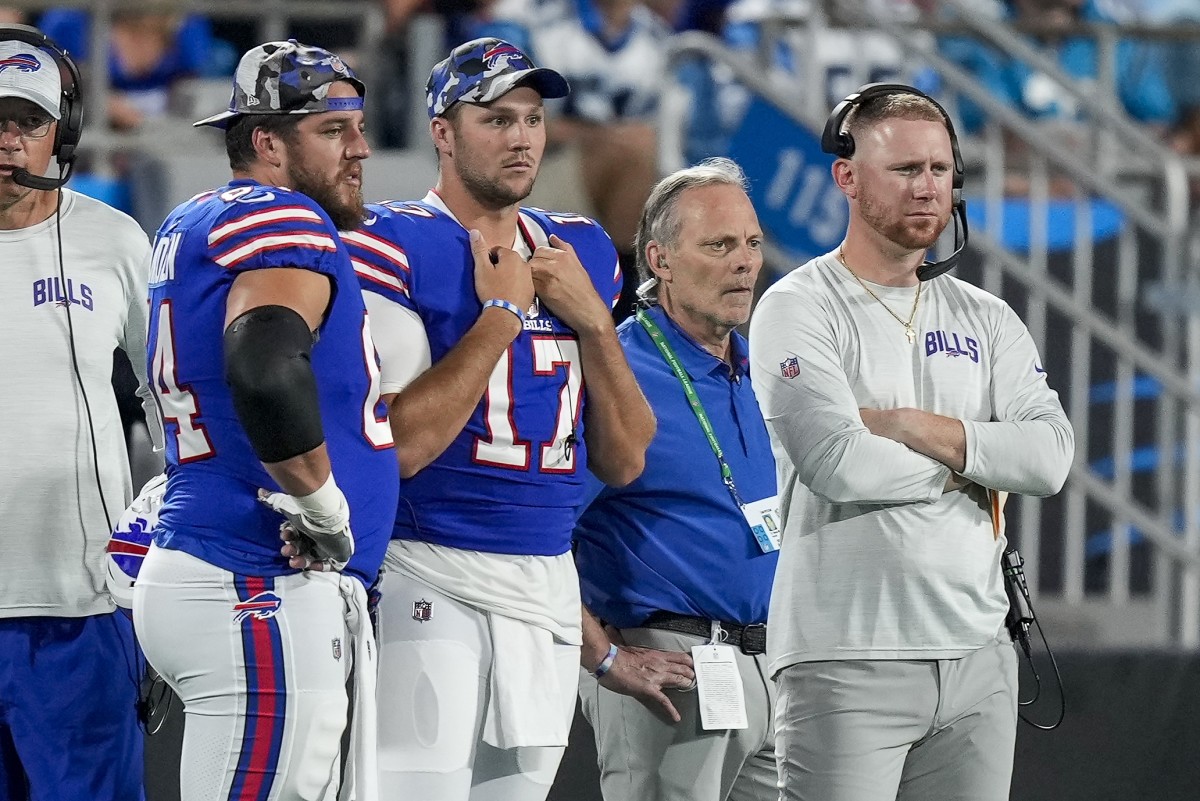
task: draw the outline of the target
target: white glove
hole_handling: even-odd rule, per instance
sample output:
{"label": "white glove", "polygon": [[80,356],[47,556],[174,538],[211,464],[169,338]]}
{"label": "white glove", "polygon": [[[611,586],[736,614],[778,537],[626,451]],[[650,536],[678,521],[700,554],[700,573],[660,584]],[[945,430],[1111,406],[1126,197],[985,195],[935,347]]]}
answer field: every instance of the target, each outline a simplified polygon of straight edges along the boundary
{"label": "white glove", "polygon": [[299,551],[298,555],[310,562],[318,562],[322,570],[341,571],[354,553],[354,542],[350,527],[350,512],[345,496],[337,485],[331,473],[324,485],[309,495],[297,496],[260,489],[258,497],[261,502],[287,519],[287,524],[298,534],[298,540],[293,541]]}

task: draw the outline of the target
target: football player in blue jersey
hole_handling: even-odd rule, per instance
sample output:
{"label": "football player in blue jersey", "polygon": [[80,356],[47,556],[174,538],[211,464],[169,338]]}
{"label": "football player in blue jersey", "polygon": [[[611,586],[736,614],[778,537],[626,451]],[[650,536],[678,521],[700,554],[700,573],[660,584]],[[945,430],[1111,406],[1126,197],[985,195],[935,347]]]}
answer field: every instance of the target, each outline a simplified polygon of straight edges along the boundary
{"label": "football player in blue jersey", "polygon": [[336,226],[353,226],[362,215],[361,163],[370,153],[363,135],[363,85],[337,55],[292,41],[261,44],[241,57],[229,110],[196,123],[222,127],[234,180],[177,207],[158,230],[150,271],[149,376],[167,423],[167,487],[154,538],[134,588],[134,623],[148,659],[186,703],[186,721],[181,770],[182,799],[327,799],[340,782],[340,743],[347,723],[347,678],[353,662],[356,687],[349,773],[341,797],[373,798],[374,666],[366,604],[366,585],[376,577],[391,530],[398,490],[391,431],[379,395],[378,363],[361,294]]}
{"label": "football player in blue jersey", "polygon": [[433,69],[428,86],[429,129],[439,158],[439,184],[421,201],[370,206],[363,226],[344,235],[376,326],[382,362],[382,384],[404,481],[392,543],[388,546],[380,610],[380,786],[382,799],[544,800],[563,752],[575,703],[581,635],[579,585],[570,550],[576,508],[583,500],[585,467],[613,485],[627,483],[640,473],[655,423],[617,341],[609,310],[622,288],[615,250],[606,233],[591,219],[518,206],[533,186],[545,144],[543,98],[563,97],[569,88],[559,73],[535,67],[521,50],[499,39],[480,39],[461,45]]}

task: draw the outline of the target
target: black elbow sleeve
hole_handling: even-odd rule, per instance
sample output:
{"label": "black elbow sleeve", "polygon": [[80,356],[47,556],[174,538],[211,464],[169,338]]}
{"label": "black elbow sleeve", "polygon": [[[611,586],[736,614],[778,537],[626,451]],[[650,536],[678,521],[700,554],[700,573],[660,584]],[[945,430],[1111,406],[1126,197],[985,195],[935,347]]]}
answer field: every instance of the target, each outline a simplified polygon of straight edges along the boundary
{"label": "black elbow sleeve", "polygon": [[249,310],[231,322],[224,332],[225,380],[230,389],[235,410],[257,456],[263,463],[276,463],[310,451],[324,441],[317,386],[311,363],[311,351],[314,338],[303,318],[295,310],[282,306],[264,306]]}

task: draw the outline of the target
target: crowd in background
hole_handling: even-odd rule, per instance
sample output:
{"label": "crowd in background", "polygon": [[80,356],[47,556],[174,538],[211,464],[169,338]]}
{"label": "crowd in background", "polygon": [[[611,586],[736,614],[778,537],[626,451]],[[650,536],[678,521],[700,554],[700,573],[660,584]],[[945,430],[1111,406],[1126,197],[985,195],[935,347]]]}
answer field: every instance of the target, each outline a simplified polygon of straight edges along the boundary
{"label": "crowd in background", "polygon": [[[936,72],[913,63],[886,33],[838,26],[806,39],[773,36],[767,49],[763,40],[775,19],[804,21],[830,8],[819,0],[378,0],[385,27],[372,134],[377,147],[413,147],[411,82],[405,76],[428,65],[412,65],[408,29],[419,14],[434,14],[442,21],[448,47],[483,35],[505,38],[569,78],[574,93],[553,113],[549,154],[542,180],[557,191],[546,203],[593,213],[613,235],[628,263],[638,210],[657,176],[656,116],[666,62],[664,44],[675,32],[701,30],[756,58],[785,91],[824,84],[828,106],[855,88],[864,70],[846,65],[867,60],[870,80],[908,82],[936,95],[946,95]],[[245,19],[202,17],[180,0],[114,3],[107,64],[111,93],[106,115],[112,130],[130,132],[172,113],[179,104],[170,91],[181,79],[210,78],[223,83],[232,72],[236,55],[257,41],[259,28]],[[1193,39],[1125,39],[1116,46],[1115,94],[1125,112],[1183,155],[1200,155],[1200,50]],[[1023,26],[1068,75],[1084,82],[1098,82],[1102,54],[1094,36],[1078,33],[1080,25],[1109,22],[1169,26],[1200,22],[1200,0],[969,0],[971,12]],[[1010,106],[1056,132],[1082,128],[1083,115],[1078,102],[1045,75],[967,34],[927,33],[941,54],[973,75]],[[722,153],[746,103],[747,91],[717,65],[683,64],[678,78],[692,92],[691,117],[683,153],[689,163]],[[88,11],[55,8],[33,16],[0,9],[0,18],[35,23],[86,66],[93,63]],[[353,54],[363,35],[362,15],[349,13],[344,20],[292,20],[287,33]],[[908,24],[953,19],[950,5],[934,0],[865,0],[864,5],[877,20]],[[137,180],[137,171],[148,167],[135,153],[121,152],[105,170],[134,178],[108,197],[152,229],[154,212],[139,214],[129,188],[152,193],[153,180]],[[980,132],[988,117],[975,103],[961,97],[953,105],[965,135]],[[1020,165],[1020,144],[1012,141],[1010,152]],[[1018,193],[1023,185],[1016,179],[1009,189]],[[177,108],[181,118],[193,109]]]}
{"label": "crowd in background", "polygon": [[[830,9],[822,0],[376,0],[385,23],[380,49],[383,73],[372,87],[379,95],[369,127],[376,147],[422,147],[410,124],[412,107],[425,101],[411,92],[410,70],[423,74],[428,65],[411,64],[409,29],[419,14],[435,14],[442,22],[447,48],[480,36],[499,36],[525,49],[537,62],[565,74],[572,86],[571,98],[551,106],[549,141],[536,202],[547,207],[574,209],[597,218],[614,239],[627,275],[633,275],[633,239],[639,212],[658,175],[658,105],[667,67],[664,43],[677,32],[703,31],[765,64],[765,74],[793,95],[805,86],[825,85],[827,108],[854,89],[862,80],[906,82],[945,100],[957,116],[962,135],[978,134],[988,120],[985,111],[965,98],[949,98],[936,71],[912,61],[885,31],[829,26],[813,37],[780,35],[774,20],[805,21]],[[110,94],[106,111],[110,130],[131,134],[152,131],[156,122],[172,117],[178,125],[197,116],[183,87],[207,78],[224,93],[238,54],[259,41],[256,20],[191,14],[183,0],[115,0],[107,59]],[[1128,39],[1118,42],[1114,92],[1126,114],[1182,155],[1200,157],[1200,42],[1187,38]],[[1168,27],[1200,22],[1200,0],[966,0],[973,13],[1023,26],[1069,76],[1098,83],[1102,57],[1095,37],[1073,31],[1094,22]],[[1045,75],[967,34],[924,33],[945,57],[974,75],[997,97],[1055,135],[1082,137],[1087,120],[1078,102]],[[683,62],[676,77],[692,97],[683,156],[690,163],[725,154],[750,93],[718,64]],[[110,164],[85,166],[71,185],[130,213],[151,233],[177,198],[164,197],[166,164],[135,147],[114,150]],[[0,6],[0,21],[34,23],[77,58],[86,73],[93,61],[89,12],[57,8],[33,15]],[[291,20],[287,35],[333,48],[354,61],[364,34],[362,15],[347,13],[345,20]],[[950,6],[937,0],[862,0],[875,19],[906,24],[953,20]],[[1007,136],[1008,192],[1019,195],[1029,189],[1022,168],[1025,145]],[[619,311],[629,310],[635,282],[629,280]],[[1069,185],[1051,182],[1050,193],[1070,194]],[[211,106],[209,94],[196,101]]]}

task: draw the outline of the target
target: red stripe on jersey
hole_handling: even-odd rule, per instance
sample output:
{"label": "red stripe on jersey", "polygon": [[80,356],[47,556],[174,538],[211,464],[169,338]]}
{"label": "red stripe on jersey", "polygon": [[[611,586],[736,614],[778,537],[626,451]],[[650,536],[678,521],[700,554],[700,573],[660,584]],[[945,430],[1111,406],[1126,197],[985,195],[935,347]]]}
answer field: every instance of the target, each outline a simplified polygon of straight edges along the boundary
{"label": "red stripe on jersey", "polygon": [[281,250],[293,248],[307,248],[325,251],[337,251],[337,244],[331,236],[306,233],[295,233],[285,234],[275,233],[268,236],[260,236],[243,243],[213,259],[215,263],[226,268],[236,265],[251,256],[266,250]]}
{"label": "red stripe on jersey", "polygon": [[402,278],[388,271],[384,268],[352,258],[351,261],[356,275],[361,278],[372,282],[391,290],[401,292],[407,297],[409,296],[407,284]]}
{"label": "red stripe on jersey", "polygon": [[295,205],[277,207],[255,211],[230,221],[210,231],[207,243],[212,246],[232,235],[252,229],[270,226],[282,222],[309,221],[323,224],[322,218],[315,210],[302,206]]}
{"label": "red stripe on jersey", "polygon": [[361,230],[347,232],[342,232],[341,236],[344,241],[362,248],[384,259],[392,266],[406,273],[410,271],[407,256],[403,248],[394,243],[382,238]]}
{"label": "red stripe on jersey", "polygon": [[323,224],[323,220],[315,210],[299,205],[291,205],[253,211],[225,223],[209,232],[208,242],[210,247],[231,235],[251,229],[263,227],[274,223],[292,221],[311,221]]}

